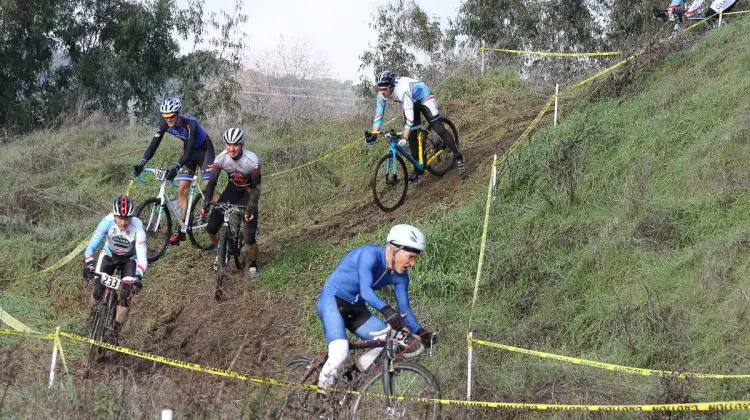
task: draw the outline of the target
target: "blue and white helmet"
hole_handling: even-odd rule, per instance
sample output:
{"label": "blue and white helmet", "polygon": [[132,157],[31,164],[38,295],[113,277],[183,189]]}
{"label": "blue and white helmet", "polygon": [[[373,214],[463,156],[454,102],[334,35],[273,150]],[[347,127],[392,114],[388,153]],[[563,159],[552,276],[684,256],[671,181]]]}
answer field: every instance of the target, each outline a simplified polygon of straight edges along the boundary
{"label": "blue and white helmet", "polygon": [[180,99],[176,97],[172,97],[165,99],[162,103],[160,107],[160,112],[163,114],[172,114],[181,112],[182,105]]}
{"label": "blue and white helmet", "polygon": [[380,86],[394,86],[396,78],[395,74],[390,71],[386,70],[385,70],[380,73],[380,74],[377,79],[377,85]]}

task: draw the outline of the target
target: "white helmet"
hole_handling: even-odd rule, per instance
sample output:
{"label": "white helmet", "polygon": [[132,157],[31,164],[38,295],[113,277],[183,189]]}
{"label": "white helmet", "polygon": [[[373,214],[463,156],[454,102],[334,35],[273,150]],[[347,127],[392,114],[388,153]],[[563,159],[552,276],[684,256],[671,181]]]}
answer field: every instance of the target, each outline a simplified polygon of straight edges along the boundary
{"label": "white helmet", "polygon": [[410,251],[421,252],[425,250],[426,246],[426,240],[424,234],[418,229],[413,226],[406,224],[399,224],[393,226],[390,230],[387,237],[387,243],[395,245],[399,247],[405,248]]}
{"label": "white helmet", "polygon": [[166,98],[162,103],[160,107],[160,113],[165,114],[180,113],[182,107],[180,99],[175,97]]}
{"label": "white helmet", "polygon": [[228,144],[244,144],[245,140],[245,134],[243,130],[239,128],[229,128],[224,132],[223,137],[224,142]]}

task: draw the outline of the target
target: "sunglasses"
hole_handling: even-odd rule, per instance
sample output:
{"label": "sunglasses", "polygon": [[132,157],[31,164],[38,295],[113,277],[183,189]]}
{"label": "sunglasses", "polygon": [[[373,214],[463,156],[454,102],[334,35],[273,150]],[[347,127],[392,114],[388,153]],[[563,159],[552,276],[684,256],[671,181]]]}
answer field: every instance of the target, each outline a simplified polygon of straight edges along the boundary
{"label": "sunglasses", "polygon": [[162,114],[162,117],[165,119],[171,119],[176,117],[176,113],[171,113],[173,114]]}

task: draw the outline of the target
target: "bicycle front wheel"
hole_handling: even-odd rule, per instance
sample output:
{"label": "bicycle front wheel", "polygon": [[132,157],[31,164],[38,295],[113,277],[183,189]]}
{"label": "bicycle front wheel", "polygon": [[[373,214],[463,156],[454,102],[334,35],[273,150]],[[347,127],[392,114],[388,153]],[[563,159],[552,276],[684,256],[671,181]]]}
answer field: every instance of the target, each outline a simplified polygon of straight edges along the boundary
{"label": "bicycle front wheel", "polygon": [[[438,176],[443,176],[455,165],[455,157],[453,153],[447,146],[444,141],[434,130],[431,125],[426,132],[423,140],[426,150],[425,163],[428,164],[427,169],[431,174]],[[443,122],[444,126],[449,129],[457,148],[459,147],[459,140],[457,131],[454,124],[449,119],[444,117]]]}
{"label": "bicycle front wheel", "polygon": [[377,206],[382,210],[386,212],[392,211],[402,205],[406,197],[408,185],[408,177],[404,160],[398,155],[394,156],[390,153],[383,156],[376,165],[371,183],[374,199]]}
{"label": "bicycle front wheel", "polygon": [[[106,308],[102,302],[99,302],[92,316],[90,323],[88,338],[94,340],[101,342],[104,341],[106,317]],[[86,373],[85,375],[87,378],[89,369],[91,369],[100,356],[101,351],[101,347],[90,343],[86,363]]]}
{"label": "bicycle front wheel", "polygon": [[246,267],[247,254],[244,248],[245,244],[245,240],[241,222],[236,225],[236,230],[233,234],[234,238],[233,243],[233,249],[234,259],[235,265],[238,270],[242,270]]}
{"label": "bicycle front wheel", "polygon": [[203,204],[203,194],[196,194],[190,209],[187,229],[187,234],[192,244],[197,248],[204,250],[208,250],[212,248],[206,228],[209,218],[209,213],[202,217],[200,214],[200,210]]}
{"label": "bicycle front wheel", "polygon": [[[425,368],[419,365],[407,363],[394,363],[393,372],[385,372],[381,370],[367,380],[360,390],[361,394],[357,396],[352,407],[352,419],[392,418],[405,419],[439,419],[441,406],[436,402],[426,402],[414,400],[419,398],[440,399],[440,391],[438,383],[434,376]],[[366,396],[367,393],[378,395],[384,395],[384,374],[389,375],[390,383],[389,396],[396,397],[405,397],[405,400],[390,399],[374,396]]]}
{"label": "bicycle front wheel", "polygon": [[147,239],[147,258],[148,262],[153,262],[159,259],[163,255],[166,250],[172,230],[171,221],[171,216],[169,210],[161,204],[161,200],[156,197],[152,197],[142,203],[136,213],[137,217],[142,221]]}
{"label": "bicycle front wheel", "polygon": [[216,257],[214,263],[215,295],[216,301],[222,301],[225,295],[223,290],[224,282],[226,278],[227,266],[229,259],[230,246],[227,227],[223,226],[219,232],[219,240]]}

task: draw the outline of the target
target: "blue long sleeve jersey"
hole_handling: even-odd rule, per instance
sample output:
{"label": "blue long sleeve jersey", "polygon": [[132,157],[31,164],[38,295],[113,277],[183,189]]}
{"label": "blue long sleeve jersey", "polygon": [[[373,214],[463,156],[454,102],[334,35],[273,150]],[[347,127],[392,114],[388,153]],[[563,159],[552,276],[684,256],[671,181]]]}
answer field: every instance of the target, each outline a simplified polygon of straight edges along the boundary
{"label": "blue long sleeve jersey", "polygon": [[409,282],[409,277],[407,272],[400,274],[387,269],[385,254],[385,247],[377,245],[364,245],[350,251],[339,263],[327,280],[322,290],[322,295],[329,294],[354,304],[365,302],[380,312],[387,304],[374,292],[386,286],[392,285],[394,289],[399,312],[406,313],[408,326],[413,333],[422,328],[410,307],[408,290]]}
{"label": "blue long sleeve jersey", "polygon": [[89,263],[94,261],[94,253],[101,243],[106,237],[106,242],[102,249],[108,256],[135,257],[137,265],[136,268],[136,274],[142,277],[148,265],[147,254],[146,235],[141,221],[136,217],[132,217],[130,223],[126,229],[121,230],[115,222],[114,215],[110,214],[102,219],[91,238],[84,252],[85,262]]}

